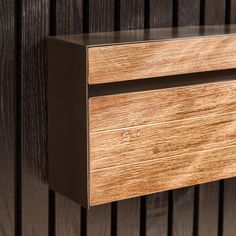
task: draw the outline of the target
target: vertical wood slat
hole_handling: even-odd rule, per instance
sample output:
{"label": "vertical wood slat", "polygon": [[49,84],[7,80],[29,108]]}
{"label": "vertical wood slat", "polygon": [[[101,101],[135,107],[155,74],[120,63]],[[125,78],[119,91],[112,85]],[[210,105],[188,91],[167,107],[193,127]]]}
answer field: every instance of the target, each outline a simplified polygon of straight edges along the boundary
{"label": "vertical wood slat", "polygon": [[178,0],[178,26],[184,26],[199,25],[200,23],[200,17],[201,1],[199,0]]}
{"label": "vertical wood slat", "polygon": [[66,197],[59,195],[61,194],[56,194],[56,213],[55,218],[56,216],[55,222],[56,226],[55,231],[55,235],[58,236],[63,236],[67,235],[69,236],[80,235],[81,231],[81,215],[80,206]]}
{"label": "vertical wood slat", "polygon": [[215,24],[214,25],[220,24],[224,24],[225,22],[225,16],[226,4],[225,0],[205,0],[205,4],[204,9],[205,9],[204,16],[204,23],[207,25]]}
{"label": "vertical wood slat", "polygon": [[168,199],[169,192],[165,192],[161,193],[150,195],[146,197],[146,236],[152,236],[156,235],[161,236],[167,236],[168,234],[168,211],[169,197]]}
{"label": "vertical wood slat", "polygon": [[140,229],[140,198],[132,198],[134,199],[130,199],[118,202],[117,217],[117,235],[120,236],[135,236],[139,235]]}
{"label": "vertical wood slat", "polygon": [[[218,224],[219,222],[219,205],[220,181],[199,186],[199,196],[198,217],[197,215],[198,221],[198,231],[199,235],[205,234],[211,236],[217,235],[219,226]],[[206,0],[204,8],[204,21],[203,21],[205,25],[214,24],[224,24],[225,20],[225,0],[216,1],[214,0]]]}
{"label": "vertical wood slat", "polygon": [[[87,10],[88,10],[85,14],[87,13],[86,20],[88,21],[87,24],[88,29],[85,29],[86,31],[91,32],[114,31],[114,23],[115,15],[114,8],[115,4],[114,0],[89,0],[88,3]],[[101,205],[102,206],[93,207],[87,211],[87,236],[107,236],[111,235],[111,204]]]}
{"label": "vertical wood slat", "polygon": [[[223,221],[222,224],[222,235],[225,236],[234,236],[236,231],[236,226],[235,222],[236,216],[236,178],[232,178],[224,181],[223,198],[223,212],[221,212]],[[230,22],[228,22],[233,24],[236,23],[236,0],[230,0],[230,8],[228,14],[230,14]]]}
{"label": "vertical wood slat", "polygon": [[120,0],[120,7],[119,11],[120,16],[119,18],[120,20],[119,25],[119,29],[121,30],[125,30],[140,29],[144,28],[144,22],[145,4],[145,0],[128,0],[130,1],[124,0]]}
{"label": "vertical wood slat", "polygon": [[[156,235],[163,236],[168,236],[168,228],[169,222],[168,224],[169,214],[169,192],[162,192],[164,193],[159,193],[146,196],[146,221],[145,225],[146,227],[145,232],[146,236],[152,236]],[[173,1],[167,0],[169,1],[163,0],[150,0],[149,5],[149,15],[148,24],[150,28],[155,27],[171,27],[173,22]]]}
{"label": "vertical wood slat", "polygon": [[15,145],[15,110],[14,106],[15,92],[15,82],[16,84],[15,75],[15,43],[14,39],[15,35],[15,1],[11,0],[2,0],[0,6],[0,25],[1,29],[0,40],[0,112],[0,235],[9,236],[14,234],[14,184],[14,167]]}
{"label": "vertical wood slat", "polygon": [[90,236],[110,236],[111,234],[111,204],[106,204],[104,205],[97,206],[90,208],[92,209],[87,210],[87,218],[88,216],[87,223],[87,235]]}
{"label": "vertical wood slat", "polygon": [[[194,222],[195,192],[195,188],[193,187],[186,188],[180,189],[173,191],[173,201],[172,224],[172,230],[172,236],[185,235],[192,235],[194,232]],[[178,26],[183,26],[200,25],[200,14],[201,4],[200,0],[196,0],[192,1],[188,0],[178,0],[178,5],[176,9],[178,12],[174,14],[178,16],[177,17]]]}
{"label": "vertical wood slat", "polygon": [[231,24],[235,24],[236,22],[236,0],[230,0],[230,10],[229,8],[230,12],[230,22]]}
{"label": "vertical wood slat", "polygon": [[[117,236],[134,236],[139,235],[140,231],[140,206],[141,202],[140,198],[134,198],[123,201],[117,203],[117,233],[116,231]],[[116,22],[116,25],[118,25],[119,30],[123,30],[140,29],[144,28],[145,22],[145,0],[132,0],[128,1],[124,0],[119,0],[119,22]]]}
{"label": "vertical wood slat", "polygon": [[236,216],[236,178],[231,178],[233,179],[225,180],[224,185],[224,200],[223,219],[223,236],[234,236],[236,231],[236,226],[235,222]]}
{"label": "vertical wood slat", "polygon": [[110,31],[114,31],[114,21],[115,19],[114,14],[115,8],[115,4],[114,0],[96,0],[98,1],[93,0],[89,0],[88,13],[87,19],[88,23],[88,31],[91,32],[99,32]]}
{"label": "vertical wood slat", "polygon": [[47,147],[46,136],[47,138],[46,93],[47,65],[46,54],[46,40],[49,30],[49,0],[21,0],[22,17],[21,22],[21,63],[20,67],[21,75],[21,155],[22,177],[22,235],[27,236],[47,235],[48,231],[48,197],[47,174]]}
{"label": "vertical wood slat", "polygon": [[218,224],[219,204],[219,182],[213,182],[215,183],[210,183],[202,185],[199,186],[199,199],[198,220],[198,234],[201,235],[207,235],[212,236],[217,235],[218,231]]}
{"label": "vertical wood slat", "polygon": [[[51,5],[51,13],[54,18],[50,20],[55,23],[51,25],[51,32],[57,35],[61,34],[65,34],[82,33],[83,31],[83,0],[56,0],[58,1],[53,1],[53,5]],[[77,204],[66,197],[56,193],[55,196],[55,223],[56,227],[55,232],[57,236],[62,236],[67,235],[69,236],[80,235],[81,231],[81,207]]]}
{"label": "vertical wood slat", "polygon": [[148,22],[149,28],[172,27],[173,15],[173,0],[150,0],[149,5],[149,20],[148,18],[149,24]]}
{"label": "vertical wood slat", "polygon": [[180,189],[173,191],[173,213],[172,218],[173,216],[172,223],[172,234],[173,236],[177,236],[181,235],[186,236],[192,235],[194,231],[194,224],[193,226],[194,220],[194,187],[190,187],[186,188]]}

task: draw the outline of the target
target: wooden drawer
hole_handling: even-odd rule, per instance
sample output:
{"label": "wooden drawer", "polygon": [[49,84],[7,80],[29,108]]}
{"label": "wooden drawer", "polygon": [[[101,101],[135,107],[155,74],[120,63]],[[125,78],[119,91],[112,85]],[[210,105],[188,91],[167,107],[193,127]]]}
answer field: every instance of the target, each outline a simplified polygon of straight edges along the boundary
{"label": "wooden drawer", "polygon": [[146,30],[78,35],[60,36],[50,38],[48,42],[49,54],[48,109],[49,131],[48,140],[49,162],[49,185],[51,189],[63,194],[82,205],[87,207],[157,192],[179,188],[236,176],[236,70],[210,73],[201,73],[182,76],[184,74],[236,68],[236,25],[226,26],[188,27],[173,29]]}
{"label": "wooden drawer", "polygon": [[132,80],[182,74],[236,68],[236,41],[234,35],[225,35],[223,36],[190,38],[187,40],[183,38],[176,40],[166,40],[154,42],[140,43],[95,47],[88,48],[88,82],[91,84],[95,84],[113,82]]}
{"label": "wooden drawer", "polygon": [[90,167],[90,204],[94,205],[152,193],[216,180],[229,177],[236,174],[236,82],[219,83],[141,92],[90,98],[89,103],[89,119]]}

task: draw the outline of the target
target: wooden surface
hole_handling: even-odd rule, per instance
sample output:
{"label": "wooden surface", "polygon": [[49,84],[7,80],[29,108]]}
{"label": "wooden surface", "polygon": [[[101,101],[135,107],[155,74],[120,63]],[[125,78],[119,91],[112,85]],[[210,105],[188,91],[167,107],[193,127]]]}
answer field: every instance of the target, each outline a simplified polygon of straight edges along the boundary
{"label": "wooden surface", "polygon": [[[204,23],[208,25],[217,24],[222,24],[222,26],[225,22],[226,6],[226,1],[224,0],[205,0],[205,4],[204,9],[205,9],[204,16]],[[215,8],[215,5],[217,5],[217,8]]]}
{"label": "wooden surface", "polygon": [[[90,98],[89,104],[90,128],[90,171],[91,205],[143,195],[178,187],[183,187],[211,181],[235,175],[234,166],[230,166],[233,160],[231,152],[236,148],[235,124],[236,84],[233,80],[228,82],[167,89]],[[216,174],[217,166],[213,167],[216,163],[222,163],[222,171]],[[219,160],[213,155],[217,152],[227,154]],[[174,183],[170,184],[173,176]],[[106,195],[102,194],[106,189]],[[207,159],[211,155],[212,159]],[[105,123],[106,127],[101,126]],[[129,172],[125,171],[131,168]]]}
{"label": "wooden surface", "polygon": [[195,215],[194,208],[194,187],[188,187],[190,188],[185,188],[179,189],[173,192],[173,209],[172,215],[173,213],[172,226],[172,233],[174,236],[183,235],[193,235],[194,231],[194,223],[195,225],[194,218],[194,213]]}
{"label": "wooden surface", "polygon": [[[52,197],[47,205],[50,196],[44,184],[44,179],[36,177],[46,170],[44,163],[47,158],[43,150],[38,156],[39,149],[46,150],[46,135],[36,135],[40,125],[46,127],[46,111],[44,98],[46,91],[45,82],[47,76],[42,75],[42,63],[39,58],[46,57],[47,50],[43,43],[47,34],[38,28],[50,28],[50,34],[81,33],[84,27],[84,32],[88,32],[88,24],[100,25],[99,29],[92,26],[95,31],[104,31],[101,18],[106,18],[119,29],[122,11],[117,7],[113,9],[109,7],[111,1],[99,0],[92,6],[93,0],[86,1],[76,0],[53,0],[47,3],[38,1],[17,1],[14,7],[12,1],[3,1],[0,8],[1,28],[0,42],[5,42],[12,47],[1,47],[1,51],[10,50],[15,53],[16,51],[11,49],[16,42],[17,51],[27,53],[22,62],[20,55],[0,53],[1,69],[0,83],[7,81],[9,85],[0,96],[3,102],[4,113],[0,113],[6,118],[6,105],[15,101],[12,91],[14,91],[13,84],[17,82],[18,91],[23,86],[23,100],[18,97],[17,134],[21,129],[21,125],[24,130],[24,139],[17,138],[17,146],[24,145],[27,149],[27,162],[25,153],[17,153],[17,162],[23,161],[24,167],[22,171],[18,162],[15,171],[17,175],[17,191],[15,195],[17,202],[15,206],[16,216],[14,220],[14,196],[10,197],[14,183],[10,184],[9,192],[5,206],[7,206],[7,211],[0,209],[1,235],[25,235],[25,231],[38,235],[67,235],[72,236],[79,235],[81,230],[83,235],[92,231],[86,227],[94,228],[96,232],[102,232],[104,223],[100,225],[96,221],[108,222],[106,216],[113,227],[112,235],[116,235],[118,226],[120,235],[124,235],[127,229],[121,221],[117,222],[117,217],[103,213],[103,206],[100,213],[97,209],[95,220],[89,220],[90,214],[87,221],[84,212],[80,216],[80,206],[56,193],[56,208]],[[175,20],[170,19],[173,15],[186,25],[193,24],[198,16],[211,18],[203,8],[194,7],[195,11],[190,8],[197,5],[188,3],[191,1],[179,1],[179,9],[184,13],[179,15],[175,7],[172,13],[172,5],[165,0],[150,0],[150,6],[146,3],[137,4],[142,9],[134,10],[137,1],[130,2],[128,18],[123,17],[124,25],[139,28],[147,27],[150,20],[150,27],[163,27],[177,25]],[[169,214],[167,221],[168,229],[160,235],[172,235],[175,231],[177,236],[188,235],[192,220],[198,221],[196,216],[201,203],[195,200],[198,193],[187,187],[187,191],[173,191],[176,197],[172,198],[172,191],[164,195],[162,201],[166,201]],[[205,217],[204,225],[211,225],[213,218],[218,218],[218,223],[212,227],[223,227],[223,232],[218,235],[235,236],[235,214],[233,209],[235,205],[235,181],[230,179],[225,181],[220,191],[221,201],[214,201],[216,207],[221,209],[219,216],[215,214],[212,204],[206,208],[201,207],[201,214],[208,214],[210,208],[210,217]],[[138,217],[131,223],[133,232],[139,232],[140,226],[146,223],[146,233],[151,236],[159,235],[159,224],[166,221],[166,210],[162,211],[159,205],[146,201],[147,216],[141,214],[142,221],[138,221]],[[204,5],[211,1],[211,11],[216,18],[210,20],[212,24],[224,23],[223,16],[218,20],[219,11],[224,12],[225,8],[221,6],[226,1],[206,0]],[[130,223],[135,212],[139,212],[140,200],[129,200],[130,208],[137,208],[131,211],[126,209],[127,204],[118,204],[118,210],[122,210]],[[9,163],[1,164],[0,185],[5,181],[4,176],[12,176],[7,181],[13,181],[13,155],[10,154],[11,158]],[[203,186],[205,197],[200,193],[203,199],[217,199],[219,194],[214,189],[214,183],[211,191]],[[235,0],[231,0],[230,10],[225,13],[232,23],[236,23]],[[22,66],[29,69],[23,73],[28,75],[27,83],[22,84],[20,70]],[[28,177],[28,184],[22,189],[20,183],[20,174]],[[16,20],[17,37],[13,41],[13,26],[14,16]],[[50,12],[50,21],[42,23],[45,18],[44,11]],[[206,226],[200,226],[200,222],[194,226],[194,235],[197,235],[198,227],[211,228]],[[13,112],[17,106],[10,105],[10,116],[14,119]],[[90,2],[90,14],[87,8],[83,8],[83,3]],[[14,126],[10,127],[12,135],[11,141],[15,139]],[[27,46],[22,46],[21,37],[25,42],[28,32]],[[14,78],[15,72],[14,59],[17,63],[17,77]],[[9,70],[9,76],[2,76],[2,71]],[[20,120],[21,115],[29,122],[23,124]],[[8,35],[9,24],[12,31],[12,36]],[[158,197],[160,193],[148,197],[148,199]],[[25,220],[21,223],[21,213],[24,219],[33,218],[30,220]],[[192,213],[194,217],[186,217],[185,214],[190,215],[188,211]],[[25,109],[21,112],[21,104],[24,104]],[[192,210],[186,209],[185,204],[189,205]],[[11,146],[9,153],[15,151]],[[203,234],[208,236],[212,230]],[[102,9],[94,12],[93,7],[97,9]],[[147,223],[153,218],[152,224]],[[21,198],[21,188],[24,192]],[[24,32],[22,37],[18,33]],[[224,203],[222,208],[222,195]],[[10,61],[4,60],[11,57]],[[193,204],[196,204],[193,211]],[[123,1],[124,5],[128,1]],[[175,6],[177,1],[173,1]],[[4,131],[4,136],[8,133]],[[150,210],[154,214],[149,214]],[[23,21],[19,20],[24,17]],[[186,9],[182,9],[185,5]],[[21,200],[23,204],[21,208]]]}
{"label": "wooden surface", "polygon": [[168,204],[169,196],[168,198],[169,193],[167,192],[164,192],[160,193],[154,194],[146,196],[146,234],[147,236],[151,235],[151,236],[156,234],[162,236],[166,236],[168,231],[168,223],[169,211],[168,213],[169,208]]}
{"label": "wooden surface", "polygon": [[21,137],[18,141],[21,148],[18,158],[20,158],[22,167],[21,171],[22,179],[22,191],[21,195],[22,199],[21,213],[22,219],[22,235],[26,236],[37,235],[44,235],[48,233],[48,197],[47,174],[47,110],[46,86],[47,78],[47,71],[46,38],[49,32],[49,0],[40,1],[28,0],[23,0],[21,3],[21,12],[19,13],[21,17],[19,28],[20,33],[19,46],[20,55],[19,69],[20,77],[18,78],[20,85],[19,89],[21,90],[19,107],[21,116],[20,117],[21,125],[17,128],[21,129]]}
{"label": "wooden surface", "polygon": [[217,224],[218,226],[219,205],[218,206],[219,200],[219,190],[220,186],[218,181],[213,183],[208,183],[201,186],[200,185],[199,198],[198,221],[198,229],[199,235],[203,235],[207,233],[209,235],[217,235],[218,229]]}
{"label": "wooden surface", "polygon": [[235,68],[236,66],[236,60],[234,55],[236,52],[236,36],[229,36],[202,38],[183,40],[164,41],[148,43],[123,45],[103,47],[97,47],[89,48],[88,53],[89,62],[88,63],[89,68],[88,81],[91,84],[95,84],[122,81],[165,76],[217,70]]}
{"label": "wooden surface", "polygon": [[159,28],[170,27],[172,26],[173,8],[173,1],[171,0],[165,0],[167,1],[159,0],[150,0],[148,12],[149,12],[149,18],[147,24],[149,29],[150,28]]}
{"label": "wooden surface", "polygon": [[[3,0],[0,5],[0,45],[0,235],[5,236],[13,235],[15,230],[14,205],[14,160],[16,152],[15,139],[16,132],[15,121],[16,117],[15,110],[15,100],[16,78],[14,70],[15,66],[15,52],[16,48],[14,43],[15,33],[15,18],[14,13],[15,5],[15,1]],[[18,206],[19,201],[17,203]]]}
{"label": "wooden surface", "polygon": [[[201,0],[191,0],[193,1],[185,0],[179,0],[178,3],[177,12],[178,10],[178,20],[177,25],[180,26],[192,26],[199,25],[200,23],[200,16],[201,4]],[[175,23],[176,25],[176,22]]]}

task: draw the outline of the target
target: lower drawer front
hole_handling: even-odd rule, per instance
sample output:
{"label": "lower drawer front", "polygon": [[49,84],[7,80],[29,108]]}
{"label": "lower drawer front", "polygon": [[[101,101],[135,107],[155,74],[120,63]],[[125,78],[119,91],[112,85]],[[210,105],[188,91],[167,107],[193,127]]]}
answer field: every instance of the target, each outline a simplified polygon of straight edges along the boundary
{"label": "lower drawer front", "polygon": [[90,204],[95,205],[142,195],[193,185],[236,176],[236,81],[181,87],[132,93],[95,97],[89,99],[89,136],[90,168],[89,172],[90,182]]}

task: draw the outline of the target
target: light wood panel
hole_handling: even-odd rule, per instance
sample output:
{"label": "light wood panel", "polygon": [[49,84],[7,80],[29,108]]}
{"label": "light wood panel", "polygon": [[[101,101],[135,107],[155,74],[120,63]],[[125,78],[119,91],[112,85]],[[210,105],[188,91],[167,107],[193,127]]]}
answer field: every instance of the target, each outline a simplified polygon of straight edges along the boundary
{"label": "light wood panel", "polygon": [[114,168],[105,168],[90,172],[90,204],[92,205],[101,204],[107,202],[119,200],[166,190],[179,188],[221,179],[231,177],[236,175],[235,153],[236,145],[233,146],[187,154],[183,155],[157,159],[153,161],[142,162],[129,165],[121,165]]}
{"label": "light wood panel", "polygon": [[[235,88],[236,82],[230,80],[230,82],[167,89],[92,98],[89,102],[90,108],[90,197],[91,205],[167,190],[216,180],[234,176],[236,172],[235,166],[231,165],[234,159],[232,154],[236,149],[236,104]],[[98,128],[101,121],[110,129],[98,129],[92,125],[95,121]],[[95,110],[98,104],[99,110]],[[119,124],[118,128],[114,124]],[[101,115],[98,119],[97,114]],[[218,172],[220,167],[222,171]]]}
{"label": "light wood panel", "polygon": [[182,39],[166,41],[138,43],[130,44],[96,47],[89,48],[88,53],[88,61],[89,67],[88,82],[91,84],[95,84],[122,81],[165,76],[216,70],[235,68],[236,66],[236,60],[235,56],[236,50],[236,36],[232,35],[226,35],[224,36],[217,36],[187,39]]}
{"label": "light wood panel", "polygon": [[191,86],[171,88],[149,91],[95,97],[89,98],[89,120],[90,132],[93,133],[136,126],[146,125],[152,123],[168,122],[182,119],[208,116],[210,111],[212,114],[217,115],[224,113],[230,113],[236,111],[236,81],[224,81],[224,82]]}
{"label": "light wood panel", "polygon": [[169,122],[132,128],[126,128],[118,130],[93,134],[90,135],[90,171],[95,171],[99,169],[127,165],[132,165],[135,163],[151,161],[158,159],[164,159],[171,156],[180,156],[189,153],[193,153],[204,150],[214,149],[231,145],[236,145],[236,113],[230,113],[224,115],[207,117],[188,120],[182,120],[174,122]]}

